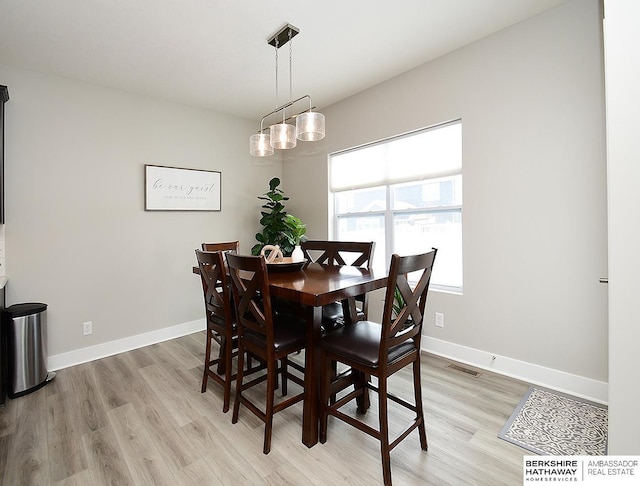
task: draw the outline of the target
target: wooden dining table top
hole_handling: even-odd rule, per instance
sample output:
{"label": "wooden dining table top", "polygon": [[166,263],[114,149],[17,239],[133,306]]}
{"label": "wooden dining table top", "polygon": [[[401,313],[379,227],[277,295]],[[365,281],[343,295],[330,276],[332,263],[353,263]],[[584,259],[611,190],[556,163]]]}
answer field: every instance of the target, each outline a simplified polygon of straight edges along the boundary
{"label": "wooden dining table top", "polygon": [[272,296],[279,297],[294,302],[314,307],[326,305],[333,302],[361,295],[386,286],[387,274],[359,267],[310,263],[298,271],[284,272],[269,272],[269,285]]}
{"label": "wooden dining table top", "polygon": [[[372,269],[363,268],[344,265],[327,265],[315,263],[308,263],[301,270],[285,271],[269,271],[269,284],[272,295],[303,304],[313,306],[322,306],[336,301],[361,295],[386,286],[387,272],[376,272]],[[192,269],[194,274],[200,274],[199,268],[195,265]]]}

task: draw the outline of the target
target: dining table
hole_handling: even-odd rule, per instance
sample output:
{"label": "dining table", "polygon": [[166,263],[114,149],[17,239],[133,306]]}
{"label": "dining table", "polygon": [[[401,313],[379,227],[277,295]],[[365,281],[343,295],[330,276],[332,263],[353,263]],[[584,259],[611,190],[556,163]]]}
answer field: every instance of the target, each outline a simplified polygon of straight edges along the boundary
{"label": "dining table", "polygon": [[305,369],[303,411],[302,442],[308,447],[314,446],[318,441],[320,400],[319,396],[320,374],[320,358],[319,345],[321,337],[322,307],[333,302],[342,301],[345,324],[356,320],[357,311],[355,304],[355,297],[385,287],[387,282],[387,274],[369,269],[345,265],[329,265],[310,263],[298,271],[282,272],[269,272],[269,287],[271,296],[289,301],[300,306],[306,325]]}
{"label": "dining table", "polygon": [[[308,447],[312,447],[318,442],[320,401],[319,395],[320,377],[320,354],[319,345],[321,337],[322,307],[337,301],[342,303],[345,324],[356,320],[357,313],[355,297],[387,286],[387,273],[370,269],[345,265],[327,265],[315,263],[307,263],[302,266],[285,271],[275,266],[269,265],[269,287],[271,296],[297,304],[306,326],[305,364],[302,435],[302,442]],[[194,273],[199,273],[198,267],[193,268]]]}

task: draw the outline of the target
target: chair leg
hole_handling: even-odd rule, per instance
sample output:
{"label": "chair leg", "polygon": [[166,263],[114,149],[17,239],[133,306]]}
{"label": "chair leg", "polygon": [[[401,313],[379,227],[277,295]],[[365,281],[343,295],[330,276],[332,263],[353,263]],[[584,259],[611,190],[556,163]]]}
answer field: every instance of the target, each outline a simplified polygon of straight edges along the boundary
{"label": "chair leg", "polygon": [[367,384],[370,378],[369,375],[359,371],[354,371],[354,389],[362,389],[362,394],[356,398],[357,406],[357,412],[364,415],[370,406],[370,402],[369,391]]}
{"label": "chair leg", "polygon": [[[338,365],[337,361],[332,361],[331,364],[331,376],[330,383],[336,376],[337,378],[338,370]],[[329,399],[329,403],[332,405],[335,404],[335,403],[337,399],[337,395],[336,394],[332,394]]]}
{"label": "chair leg", "polygon": [[381,454],[383,474],[384,486],[392,486],[390,456],[389,435],[388,424],[387,401],[387,377],[379,377],[379,418],[380,430]]}
{"label": "chair leg", "polygon": [[233,412],[232,419],[233,424],[237,423],[239,415],[240,400],[243,383],[245,351],[239,339],[238,346],[238,366],[236,382],[236,390],[235,395]]}
{"label": "chair leg", "polygon": [[[277,368],[277,362],[273,360],[267,364],[267,391],[265,411],[265,427],[264,440],[263,453],[266,454],[270,453],[274,410],[274,405],[276,384]],[[285,388],[284,382],[282,387]]]}
{"label": "chair leg", "polygon": [[228,412],[230,406],[231,388],[231,377],[233,373],[232,363],[233,351],[233,340],[224,340],[225,346],[224,358],[225,364],[225,379],[224,384],[223,407],[223,413]]}
{"label": "chair leg", "polygon": [[321,369],[320,376],[321,380],[320,387],[320,411],[319,409],[320,420],[319,441],[322,443],[326,443],[327,438],[328,418],[328,409],[329,403],[335,403],[335,397],[330,397],[329,394],[334,371],[334,364],[338,364],[327,359],[326,352],[321,351],[320,362]]}
{"label": "chair leg", "polygon": [[201,389],[201,393],[207,392],[206,391],[208,380],[208,376],[210,359],[211,351],[211,339],[212,341],[211,331],[207,328],[206,335],[206,344],[204,364],[204,369],[202,382]]}
{"label": "chair leg", "polygon": [[[287,395],[288,391],[287,382],[287,378],[288,366],[287,359],[286,357],[281,360],[281,366],[282,386],[281,393],[283,397]],[[276,383],[276,389],[277,387],[277,381]]]}
{"label": "chair leg", "polygon": [[416,409],[416,416],[420,423],[418,427],[421,447],[422,450],[428,450],[428,444],[426,432],[426,427],[424,418],[422,398],[421,376],[420,371],[421,369],[419,356],[413,363],[414,386],[414,390]]}
{"label": "chair leg", "polygon": [[226,351],[226,340],[224,336],[220,336],[220,342],[219,347],[220,345],[218,360],[217,374],[221,375],[225,374],[225,370],[226,360],[224,355]]}

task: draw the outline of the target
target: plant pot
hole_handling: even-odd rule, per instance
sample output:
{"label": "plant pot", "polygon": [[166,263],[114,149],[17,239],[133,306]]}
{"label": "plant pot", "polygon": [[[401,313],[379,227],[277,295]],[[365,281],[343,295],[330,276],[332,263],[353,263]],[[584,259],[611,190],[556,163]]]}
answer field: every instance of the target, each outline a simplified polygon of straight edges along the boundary
{"label": "plant pot", "polygon": [[301,249],[300,245],[296,245],[291,255],[292,261],[295,262],[299,262],[303,260],[304,258],[304,254],[302,250]]}

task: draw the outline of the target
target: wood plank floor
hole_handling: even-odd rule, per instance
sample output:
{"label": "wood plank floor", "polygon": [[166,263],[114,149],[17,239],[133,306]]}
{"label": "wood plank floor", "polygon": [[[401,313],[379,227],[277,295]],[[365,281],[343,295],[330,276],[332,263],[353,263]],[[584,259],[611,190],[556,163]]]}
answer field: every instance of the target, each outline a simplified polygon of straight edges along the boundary
{"label": "wood plank floor", "polygon": [[[194,334],[59,371],[55,380],[38,391],[6,403],[0,410],[0,484],[7,485],[298,485],[373,485],[382,483],[378,441],[347,425],[330,418],[327,443],[309,449],[301,443],[301,403],[282,412],[275,417],[271,454],[262,455],[263,424],[242,407],[238,424],[231,424],[231,412],[222,414],[222,389],[210,380],[206,394],[199,393],[204,347],[204,332]],[[430,355],[423,355],[422,373],[429,451],[421,451],[416,431],[391,452],[394,485],[519,485],[522,481],[522,458],[527,452],[496,437],[498,433],[527,389],[529,384],[483,371],[477,378],[448,367],[450,361]],[[411,379],[408,367],[390,381],[390,390],[402,396],[411,397]],[[392,425],[399,432],[405,426],[406,411],[391,407]],[[372,409],[366,414],[372,423],[377,422],[375,394],[372,394]],[[297,392],[293,382],[289,393]]]}

